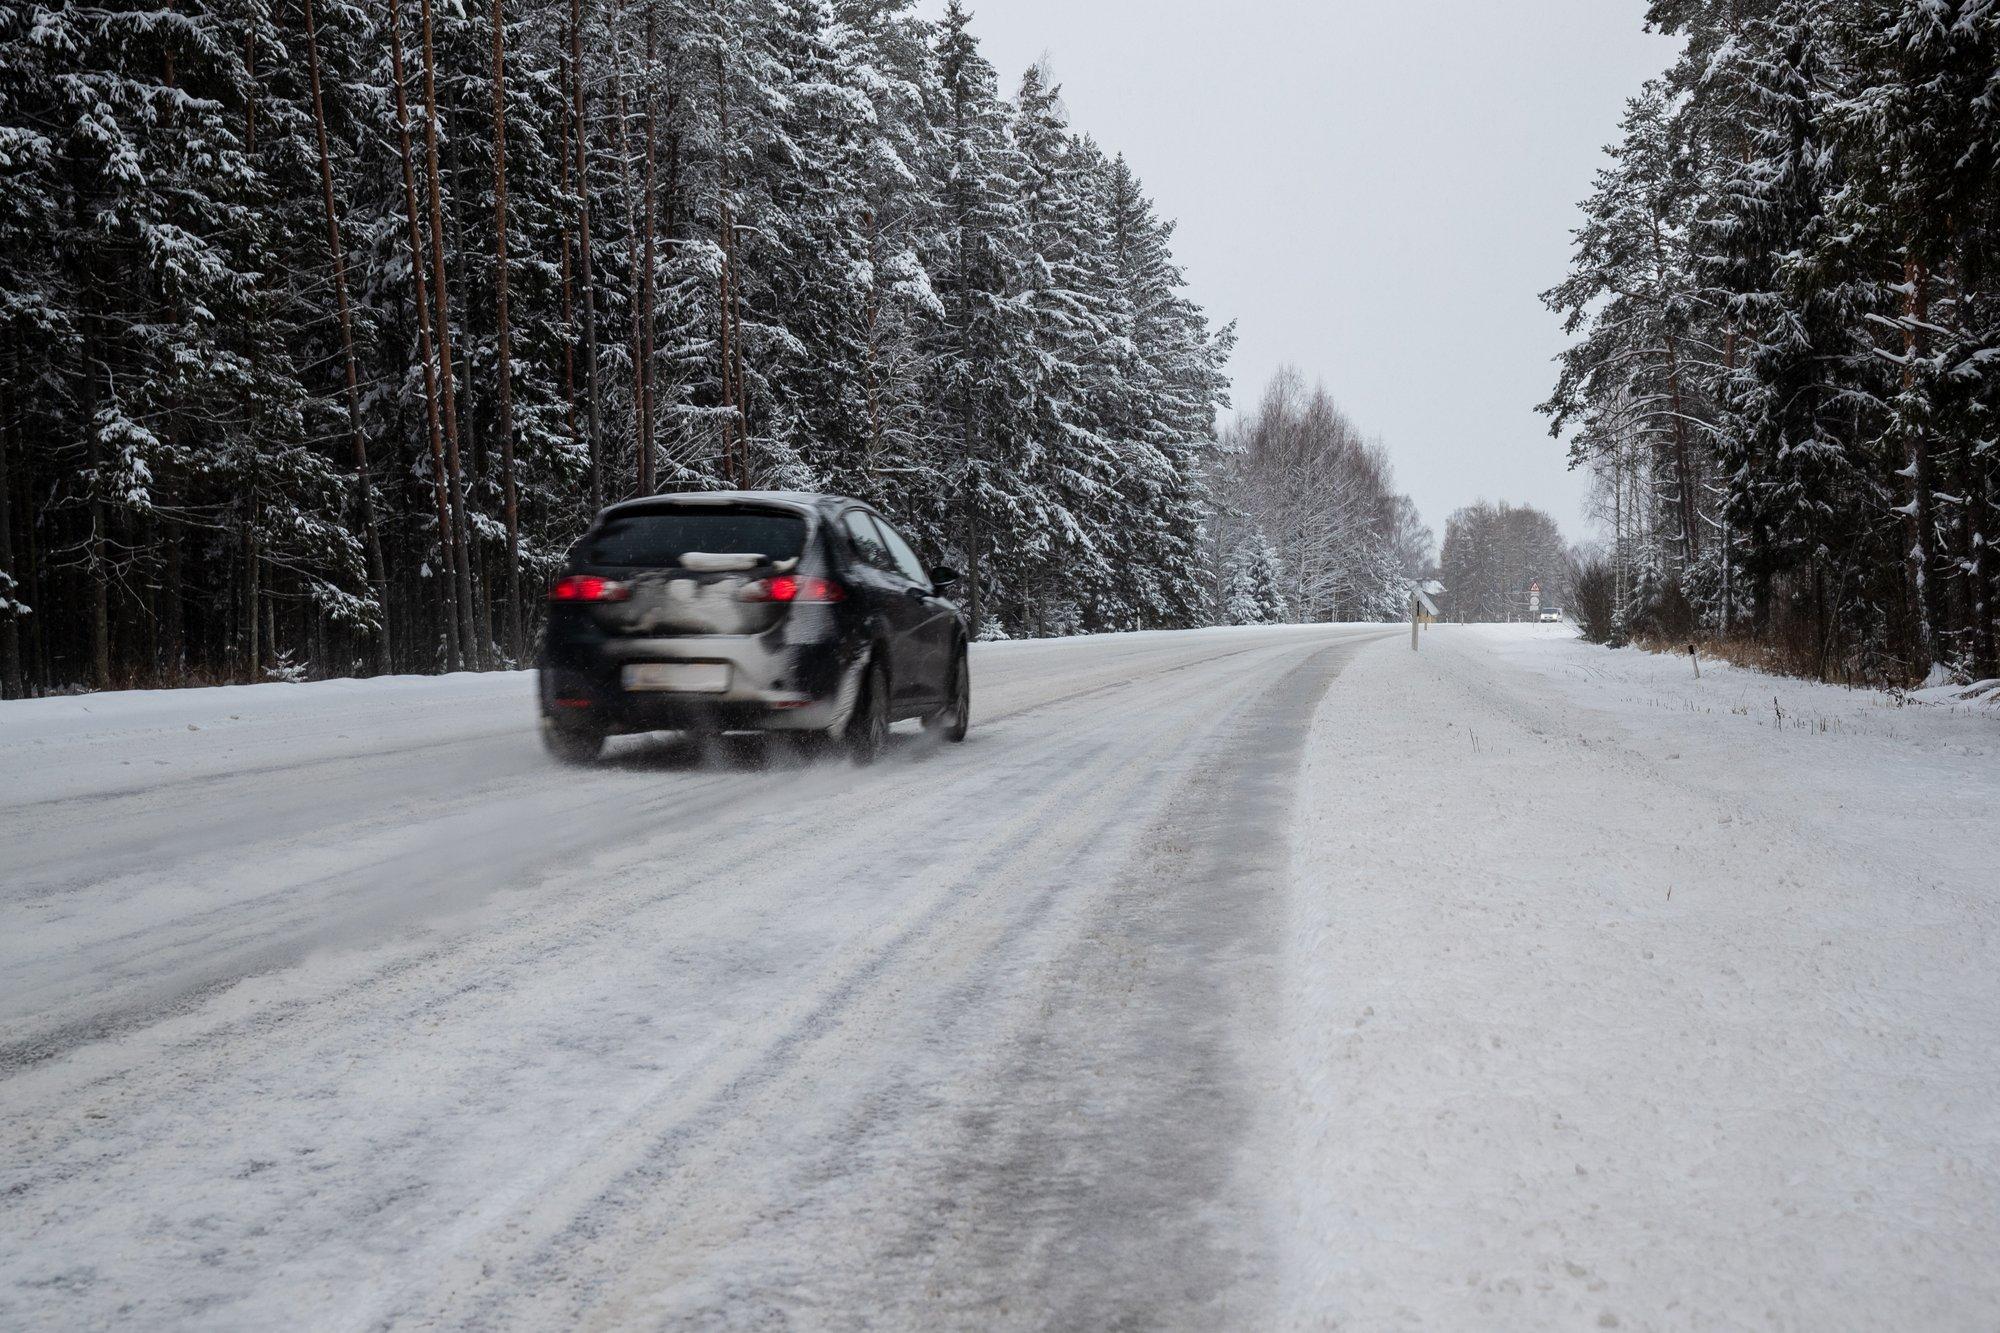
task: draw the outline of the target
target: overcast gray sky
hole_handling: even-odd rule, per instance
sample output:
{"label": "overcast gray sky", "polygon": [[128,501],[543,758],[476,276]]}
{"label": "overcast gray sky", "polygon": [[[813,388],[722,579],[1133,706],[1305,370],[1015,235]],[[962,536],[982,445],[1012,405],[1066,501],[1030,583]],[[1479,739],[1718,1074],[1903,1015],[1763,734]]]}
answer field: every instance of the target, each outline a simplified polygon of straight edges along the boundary
{"label": "overcast gray sky", "polygon": [[[1440,538],[1449,511],[1480,497],[1531,502],[1550,511],[1572,537],[1584,536],[1583,485],[1533,409],[1550,391],[1561,327],[1535,298],[1563,276],[1574,215],[1628,96],[1672,59],[1673,43],[1642,31],[1643,0],[969,0],[984,49],[1010,96],[1024,67],[1047,56],[1075,124],[1131,161],[1165,214],[1180,219],[1176,248],[1197,298],[1217,320],[1237,319],[1241,339],[1233,367],[1238,407],[1251,405],[1276,366],[1289,362],[1325,384],[1360,427],[1388,444],[1400,480]],[[923,13],[940,15],[944,0],[924,0]]]}

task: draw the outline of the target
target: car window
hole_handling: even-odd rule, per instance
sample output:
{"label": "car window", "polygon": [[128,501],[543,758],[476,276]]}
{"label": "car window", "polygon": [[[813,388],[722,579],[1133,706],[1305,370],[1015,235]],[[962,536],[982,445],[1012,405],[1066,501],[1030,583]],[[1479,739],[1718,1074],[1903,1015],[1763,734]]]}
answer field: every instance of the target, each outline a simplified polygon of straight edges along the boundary
{"label": "car window", "polygon": [[870,515],[859,509],[845,511],[843,520],[856,556],[865,563],[884,572],[896,572],[895,561]]}
{"label": "car window", "polygon": [[799,557],[805,541],[805,522],[799,515],[760,509],[691,508],[680,511],[667,510],[613,515],[585,541],[582,553],[587,564],[631,568],[677,567],[686,553],[755,554],[775,563]]}
{"label": "car window", "polygon": [[890,525],[876,516],[876,522],[899,572],[918,586],[927,589],[931,586],[928,572],[911,547]]}

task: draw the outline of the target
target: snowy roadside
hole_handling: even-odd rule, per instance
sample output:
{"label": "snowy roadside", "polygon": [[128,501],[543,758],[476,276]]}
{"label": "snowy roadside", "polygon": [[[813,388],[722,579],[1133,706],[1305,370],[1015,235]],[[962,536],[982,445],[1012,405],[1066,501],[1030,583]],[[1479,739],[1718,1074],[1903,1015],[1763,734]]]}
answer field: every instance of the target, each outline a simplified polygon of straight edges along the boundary
{"label": "snowy roadside", "polygon": [[349,757],[525,728],[533,704],[533,674],[525,671],[177,689],[106,692],[0,703],[0,806],[140,789],[179,780],[250,771],[307,758]]}
{"label": "snowy roadside", "polygon": [[1302,1326],[1994,1328],[2000,1313],[2000,866],[2000,719],[1984,709],[1928,708],[1719,666],[1696,682],[1686,661],[1581,645],[1562,627],[1437,627],[1414,659],[1404,643],[1379,643],[1362,652],[1314,715],[1295,834],[1295,1193],[1285,1225],[1294,1238],[1292,1308]]}
{"label": "snowy roadside", "polygon": [[[528,670],[177,689],[89,693],[0,703],[0,806],[138,790],[175,782],[308,761],[343,759],[532,732],[535,674]],[[1111,634],[1064,639],[1024,639],[974,645],[974,666],[1005,664],[1026,677],[1038,666],[1074,665],[1076,650],[1092,652],[1093,662],[1111,665],[1169,645],[1220,644],[1247,633],[1264,641],[1314,634],[1320,626]],[[981,694],[975,712],[990,716],[994,703],[1012,703]]]}

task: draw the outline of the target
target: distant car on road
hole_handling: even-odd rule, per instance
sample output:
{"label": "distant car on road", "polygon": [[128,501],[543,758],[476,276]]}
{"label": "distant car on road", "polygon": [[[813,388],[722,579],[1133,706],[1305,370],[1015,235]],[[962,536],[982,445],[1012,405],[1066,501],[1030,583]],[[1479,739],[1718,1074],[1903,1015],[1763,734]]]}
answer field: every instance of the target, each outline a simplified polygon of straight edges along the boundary
{"label": "distant car on road", "polygon": [[1543,608],[1539,615],[1539,623],[1560,623],[1563,617],[1560,608]]}
{"label": "distant car on road", "polygon": [[941,594],[959,575],[922,565],[908,541],[868,505],[841,496],[748,491],[665,495],[623,502],[600,513],[549,593],[548,622],[540,659],[539,701],[543,741],[557,759],[578,764],[595,758],[608,735],[670,729],[703,732],[764,730],[831,739],[864,764],[878,756],[891,723],[914,717],[949,741],[962,741],[969,725],[970,687],[966,626],[957,608]]}

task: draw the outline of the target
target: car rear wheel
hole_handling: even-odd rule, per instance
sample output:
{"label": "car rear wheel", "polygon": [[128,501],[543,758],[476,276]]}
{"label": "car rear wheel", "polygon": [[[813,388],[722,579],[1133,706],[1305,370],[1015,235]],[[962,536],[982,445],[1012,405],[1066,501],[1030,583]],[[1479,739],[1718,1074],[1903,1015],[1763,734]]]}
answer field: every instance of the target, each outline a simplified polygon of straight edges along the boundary
{"label": "car rear wheel", "polygon": [[541,730],[544,747],[560,763],[583,766],[596,760],[601,752],[605,741],[604,733],[600,730],[563,726],[545,718]]}
{"label": "car rear wheel", "polygon": [[865,765],[873,763],[880,755],[886,743],[889,722],[887,676],[880,664],[871,662],[864,675],[862,692],[846,725],[842,738],[848,753],[855,763]]}
{"label": "car rear wheel", "polygon": [[926,730],[952,743],[963,742],[969,727],[970,699],[970,681],[969,664],[965,648],[961,646],[956,653],[947,695],[949,703],[924,717],[923,724]]}

